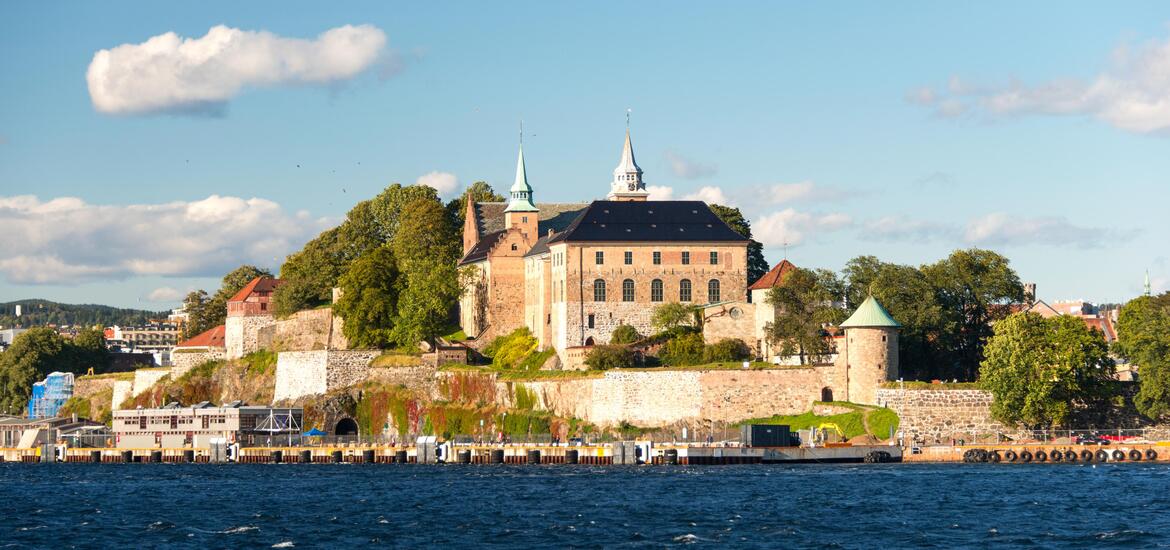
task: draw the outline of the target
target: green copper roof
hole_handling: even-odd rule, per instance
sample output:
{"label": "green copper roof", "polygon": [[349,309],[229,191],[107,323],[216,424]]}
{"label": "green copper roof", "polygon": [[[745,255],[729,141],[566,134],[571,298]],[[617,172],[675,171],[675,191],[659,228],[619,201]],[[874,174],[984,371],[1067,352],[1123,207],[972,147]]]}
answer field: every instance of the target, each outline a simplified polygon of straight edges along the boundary
{"label": "green copper roof", "polygon": [[839,325],[843,328],[882,327],[900,328],[902,325],[895,321],[881,304],[871,296],[864,301],[846,321]]}
{"label": "green copper roof", "polygon": [[517,164],[516,175],[514,183],[510,190],[511,199],[505,211],[506,212],[530,212],[538,210],[532,200],[533,190],[527,181],[523,150],[521,144]]}

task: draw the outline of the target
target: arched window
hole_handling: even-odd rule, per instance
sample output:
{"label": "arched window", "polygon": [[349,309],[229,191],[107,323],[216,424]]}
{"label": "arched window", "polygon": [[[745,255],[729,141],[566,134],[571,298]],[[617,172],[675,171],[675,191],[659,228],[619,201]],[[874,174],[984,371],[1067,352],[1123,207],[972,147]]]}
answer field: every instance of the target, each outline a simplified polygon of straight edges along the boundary
{"label": "arched window", "polygon": [[625,279],[622,284],[622,293],[624,302],[633,302],[635,299],[635,285],[633,279]]}
{"label": "arched window", "polygon": [[595,279],[593,287],[594,301],[598,302],[602,302],[606,301],[606,282],[602,279]]}
{"label": "arched window", "polygon": [[651,302],[663,302],[663,282],[658,279],[654,279],[651,283]]}
{"label": "arched window", "polygon": [[824,387],[821,391],[821,402],[834,402],[832,389],[828,387]]}
{"label": "arched window", "polygon": [[720,281],[717,279],[713,279],[708,281],[708,303],[715,303],[720,301]]}
{"label": "arched window", "polygon": [[692,301],[692,287],[690,279],[683,279],[680,281],[679,292],[679,302],[688,302]]}

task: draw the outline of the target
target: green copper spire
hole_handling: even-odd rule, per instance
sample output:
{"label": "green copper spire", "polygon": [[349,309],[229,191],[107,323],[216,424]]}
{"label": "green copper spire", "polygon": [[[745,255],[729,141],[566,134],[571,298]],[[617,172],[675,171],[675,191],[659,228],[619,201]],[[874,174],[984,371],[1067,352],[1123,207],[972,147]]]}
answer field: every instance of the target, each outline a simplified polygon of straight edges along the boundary
{"label": "green copper spire", "polygon": [[516,174],[514,183],[510,190],[510,195],[511,199],[504,212],[534,212],[538,210],[532,200],[533,192],[531,187],[527,182],[523,148],[521,143],[517,164]]}
{"label": "green copper spire", "polygon": [[902,325],[893,319],[884,307],[873,297],[869,296],[846,321],[839,325],[843,328],[862,328],[877,327],[900,328]]}

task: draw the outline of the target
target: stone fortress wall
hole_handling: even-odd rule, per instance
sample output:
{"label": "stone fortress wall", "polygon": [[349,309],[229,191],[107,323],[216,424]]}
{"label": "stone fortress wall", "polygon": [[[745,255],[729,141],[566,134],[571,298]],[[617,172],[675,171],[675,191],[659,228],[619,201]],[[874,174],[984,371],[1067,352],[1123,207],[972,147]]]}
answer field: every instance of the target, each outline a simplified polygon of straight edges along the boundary
{"label": "stone fortress wall", "polygon": [[315,351],[288,351],[279,353],[276,367],[274,401],[289,400],[304,396],[322,394],[360,382],[367,378],[370,368],[369,363],[382,352],[376,350],[319,350]]}
{"label": "stone fortress wall", "polygon": [[969,441],[995,433],[1006,433],[1011,431],[991,418],[992,395],[987,391],[975,389],[893,389],[883,388],[876,391],[876,403],[894,410],[900,418],[900,428],[908,442],[932,444],[939,443],[949,444],[952,439],[961,439]]}
{"label": "stone fortress wall", "polygon": [[269,315],[228,315],[225,321],[225,342],[227,359],[237,359],[249,353],[263,349],[260,336],[261,330],[276,323],[274,316]]}

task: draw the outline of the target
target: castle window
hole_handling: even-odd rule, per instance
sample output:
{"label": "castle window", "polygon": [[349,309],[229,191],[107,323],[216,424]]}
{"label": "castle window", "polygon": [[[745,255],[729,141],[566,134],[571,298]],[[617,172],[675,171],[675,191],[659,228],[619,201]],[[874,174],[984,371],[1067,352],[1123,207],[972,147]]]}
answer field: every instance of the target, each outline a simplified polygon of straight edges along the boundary
{"label": "castle window", "polygon": [[633,279],[627,279],[622,282],[623,302],[633,302],[635,298],[635,285]]}
{"label": "castle window", "polygon": [[654,279],[651,284],[651,302],[663,302],[663,282],[658,279]]}
{"label": "castle window", "polygon": [[627,265],[632,265],[633,262],[632,251],[625,251],[624,254],[624,264]]}
{"label": "castle window", "polygon": [[602,251],[596,251],[595,254],[595,263],[598,265],[603,265],[604,263],[604,252]]}
{"label": "castle window", "polygon": [[690,279],[683,279],[680,281],[679,292],[679,301],[684,302],[690,302],[692,299],[692,287]]}
{"label": "castle window", "polygon": [[720,301],[720,281],[717,279],[713,279],[708,281],[708,303],[715,303]]}
{"label": "castle window", "polygon": [[654,266],[655,265],[659,265],[662,263],[661,260],[661,252],[659,251],[655,251],[652,253],[653,259],[652,257]]}
{"label": "castle window", "polygon": [[595,317],[593,314],[589,314],[587,318],[587,324],[588,328],[595,328]]}
{"label": "castle window", "polygon": [[514,243],[512,244],[511,245],[511,250],[513,251],[517,251],[518,249],[518,245]]}
{"label": "castle window", "polygon": [[528,220],[527,216],[522,216],[522,223],[524,223],[526,224]]}
{"label": "castle window", "polygon": [[718,257],[718,252],[716,251],[711,251],[710,254],[710,259],[709,263],[712,265],[718,265],[719,262]]}
{"label": "castle window", "polygon": [[882,337],[882,342],[886,342],[887,341],[887,337],[888,336],[884,335]]}
{"label": "castle window", "polygon": [[681,253],[682,263],[684,265],[689,265],[690,263],[690,255],[689,251],[684,251]]}
{"label": "castle window", "polygon": [[593,287],[594,301],[598,302],[602,302],[606,301],[606,282],[602,279],[595,279]]}

